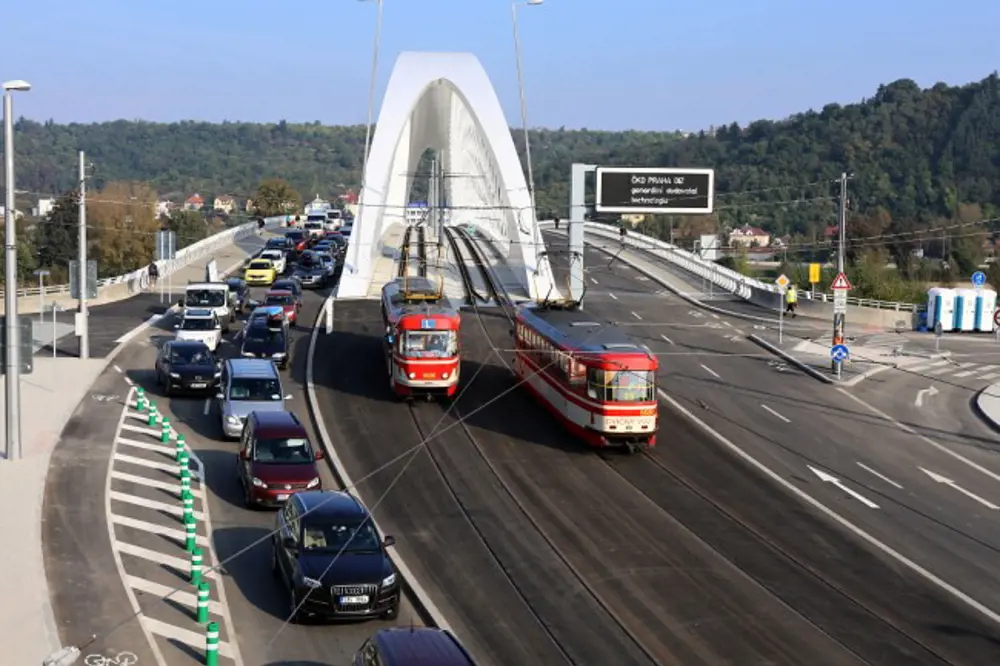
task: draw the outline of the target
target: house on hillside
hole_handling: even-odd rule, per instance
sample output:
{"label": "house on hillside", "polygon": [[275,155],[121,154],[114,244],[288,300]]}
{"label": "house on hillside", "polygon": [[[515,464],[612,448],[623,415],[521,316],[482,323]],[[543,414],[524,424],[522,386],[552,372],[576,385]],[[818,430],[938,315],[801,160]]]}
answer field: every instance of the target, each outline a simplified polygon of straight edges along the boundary
{"label": "house on hillside", "polygon": [[40,217],[45,218],[51,213],[55,205],[55,198],[39,198],[37,205],[32,211],[32,215],[35,217]]}
{"label": "house on hillside", "polygon": [[770,234],[760,228],[747,225],[733,230],[729,236],[729,244],[732,246],[741,245],[747,247],[767,247],[770,243],[771,239]]}
{"label": "house on hillside", "polygon": [[825,227],[823,234],[823,240],[826,242],[836,242],[838,239],[839,229],[839,225],[829,225]]}
{"label": "house on hillside", "polygon": [[166,200],[156,202],[155,211],[157,217],[162,217],[164,216],[169,217],[174,212],[181,208],[179,205],[172,201]]}
{"label": "house on hillside", "polygon": [[200,211],[204,206],[204,199],[199,193],[195,193],[186,200],[184,204],[184,210]]}
{"label": "house on hillside", "polygon": [[223,195],[215,197],[213,204],[213,210],[223,212],[228,215],[233,213],[236,208],[236,202],[233,196],[227,195]]}
{"label": "house on hillside", "polygon": [[255,212],[255,205],[253,199],[248,198],[245,202],[244,209],[245,213],[251,214]]}

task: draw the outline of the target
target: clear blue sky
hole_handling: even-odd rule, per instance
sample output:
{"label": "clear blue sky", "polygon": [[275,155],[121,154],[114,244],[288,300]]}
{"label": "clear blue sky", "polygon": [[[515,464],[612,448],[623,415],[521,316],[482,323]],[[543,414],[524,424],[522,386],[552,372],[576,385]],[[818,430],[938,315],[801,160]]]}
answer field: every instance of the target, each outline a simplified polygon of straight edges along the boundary
{"label": "clear blue sky", "polygon": [[[614,129],[699,129],[728,122],[781,117],[832,101],[847,103],[872,94],[879,83],[907,77],[926,87],[938,81],[958,84],[980,79],[1000,66],[996,32],[1000,22],[999,0],[846,0],[833,4],[807,0],[546,0],[543,6],[521,8],[520,21],[531,126]],[[28,79],[36,89],[17,98],[16,114],[40,120],[88,122],[121,118],[273,121],[281,119],[339,124],[364,122],[376,10],[374,3],[355,0],[145,0],[0,0],[15,21],[5,31],[3,77]],[[395,56],[403,50],[470,51],[478,55],[493,81],[512,125],[520,124],[509,2],[505,0],[386,0],[378,96],[380,100]]]}

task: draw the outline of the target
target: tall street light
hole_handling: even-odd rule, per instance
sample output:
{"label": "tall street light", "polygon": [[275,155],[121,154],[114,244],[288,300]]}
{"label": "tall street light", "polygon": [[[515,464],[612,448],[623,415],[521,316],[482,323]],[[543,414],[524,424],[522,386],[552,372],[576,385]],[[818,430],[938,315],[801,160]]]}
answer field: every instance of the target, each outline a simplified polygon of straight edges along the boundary
{"label": "tall street light", "polygon": [[374,0],[377,4],[377,21],[373,49],[368,102],[368,112],[364,153],[363,157],[362,194],[360,204],[363,207],[364,189],[366,184],[367,170],[367,163],[369,154],[374,117],[375,90],[379,60],[383,13],[383,0]]}
{"label": "tall street light", "polygon": [[5,332],[6,346],[4,362],[6,366],[5,385],[6,460],[14,460],[21,457],[19,396],[20,390],[19,334],[17,310],[17,263],[13,119],[12,93],[16,91],[28,91],[32,88],[28,82],[21,80],[3,81],[4,101],[5,204]]}
{"label": "tall street light", "polygon": [[518,31],[518,8],[524,6],[534,6],[543,4],[543,0],[522,0],[511,3],[512,21],[520,100],[521,117],[528,174],[528,183],[531,206],[533,215],[537,215],[535,208],[535,192],[528,126],[527,121],[527,111],[521,53]]}

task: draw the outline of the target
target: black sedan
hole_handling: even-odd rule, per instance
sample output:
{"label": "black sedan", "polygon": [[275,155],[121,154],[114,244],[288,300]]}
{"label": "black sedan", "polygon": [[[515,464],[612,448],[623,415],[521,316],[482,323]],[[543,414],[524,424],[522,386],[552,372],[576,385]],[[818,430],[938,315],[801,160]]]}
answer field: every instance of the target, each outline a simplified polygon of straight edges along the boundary
{"label": "black sedan", "polygon": [[164,387],[164,391],[168,396],[177,391],[194,392],[211,392],[218,385],[221,375],[221,364],[204,342],[172,340],[166,342],[160,347],[155,364],[157,384]]}
{"label": "black sedan", "polygon": [[288,369],[290,361],[290,347],[288,338],[284,330],[275,330],[265,325],[256,323],[246,328],[243,338],[241,353],[243,357],[252,358],[265,358],[270,359],[281,369]]}
{"label": "black sedan", "polygon": [[245,281],[239,278],[228,278],[226,281],[236,310],[241,312],[250,309],[250,290]]}

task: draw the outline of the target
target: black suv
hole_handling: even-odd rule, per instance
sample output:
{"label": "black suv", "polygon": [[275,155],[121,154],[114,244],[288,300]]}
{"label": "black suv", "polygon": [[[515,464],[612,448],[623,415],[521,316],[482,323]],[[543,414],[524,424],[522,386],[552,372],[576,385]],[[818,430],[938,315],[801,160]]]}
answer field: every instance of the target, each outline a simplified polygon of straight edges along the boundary
{"label": "black suv", "polygon": [[205,392],[210,391],[218,385],[221,375],[221,363],[204,342],[191,340],[171,340],[164,343],[159,349],[155,363],[156,378],[157,384],[163,386],[167,396],[177,391],[192,391]]}
{"label": "black suv", "polygon": [[277,527],[272,538],[272,570],[290,591],[289,615],[293,623],[308,615],[327,619],[372,618],[394,619],[398,614],[400,602],[400,579],[385,549],[396,542],[392,536],[380,538],[367,510],[355,496],[339,491],[306,491],[292,495],[277,516]]}
{"label": "black suv", "polygon": [[288,338],[285,330],[275,330],[264,323],[255,322],[243,332],[243,340],[241,348],[241,356],[249,358],[270,358],[280,369],[286,369],[290,362],[290,350]]}
{"label": "black suv", "polygon": [[419,627],[401,628],[382,629],[372,636],[353,657],[352,666],[368,666],[374,664],[381,666],[405,666],[419,664],[432,664],[436,666],[476,666],[471,656],[461,645],[455,636],[449,631],[435,628]]}

